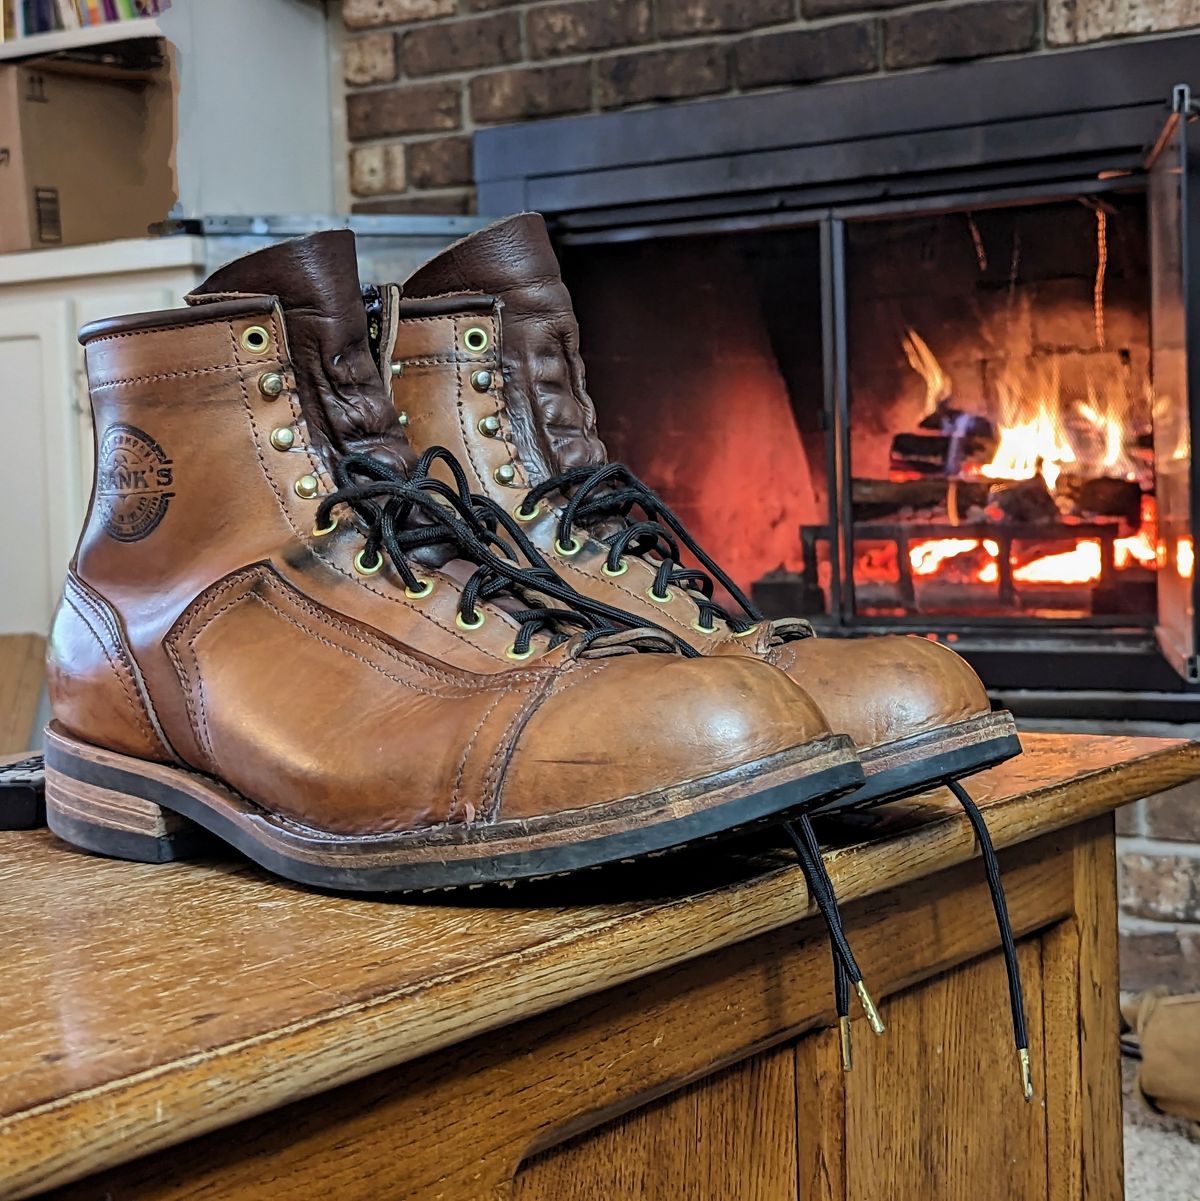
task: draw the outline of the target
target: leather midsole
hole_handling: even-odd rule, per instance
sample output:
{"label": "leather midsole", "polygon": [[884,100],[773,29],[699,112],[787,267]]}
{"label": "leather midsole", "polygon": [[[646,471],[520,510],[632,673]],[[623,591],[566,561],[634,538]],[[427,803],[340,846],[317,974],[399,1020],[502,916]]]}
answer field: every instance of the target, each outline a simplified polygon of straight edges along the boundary
{"label": "leather midsole", "polygon": [[[779,789],[779,811],[789,809],[790,794],[804,795],[803,781],[857,761],[852,742],[840,734],[782,752],[720,774],[632,798],[527,820],[499,821],[486,826],[444,825],[424,830],[358,834],[339,834],[313,829],[274,815],[213,779],[188,771],[144,761],[86,745],[52,725],[46,731],[48,800],[58,788],[69,795],[72,781],[119,795],[122,791],[184,815],[200,807],[214,818],[213,833],[224,836],[217,826],[238,827],[256,842],[287,852],[289,858],[324,863],[340,860],[355,867],[402,858],[446,860],[494,854],[500,851],[561,845],[645,825],[665,824],[743,797]],[[841,784],[841,792],[855,785],[849,778]]]}
{"label": "leather midsole", "polygon": [[987,760],[989,744],[1016,736],[1016,723],[1008,711],[998,711],[943,726],[901,739],[860,750],[860,759],[865,775],[869,778],[884,772],[914,765],[923,759],[930,759],[950,751],[978,747],[981,760]]}

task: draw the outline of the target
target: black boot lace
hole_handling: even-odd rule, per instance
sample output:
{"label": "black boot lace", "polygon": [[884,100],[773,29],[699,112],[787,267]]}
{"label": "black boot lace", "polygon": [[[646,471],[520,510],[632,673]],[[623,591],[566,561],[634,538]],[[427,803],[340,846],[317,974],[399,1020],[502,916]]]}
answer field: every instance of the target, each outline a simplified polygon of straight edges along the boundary
{"label": "black boot lace", "polygon": [[[610,549],[606,565],[610,572],[619,574],[623,555],[640,556],[657,568],[653,590],[661,600],[668,598],[667,587],[674,585],[687,590],[700,609],[699,625],[711,630],[720,619],[738,633],[745,633],[764,618],[760,610],[703,549],[665,502],[621,463],[568,469],[532,488],[526,495],[520,511],[531,517],[542,500],[555,495],[567,498],[558,517],[558,539],[563,546],[574,546],[576,526],[592,531],[615,519],[617,530],[596,537]],[[1020,972],[998,861],[982,814],[958,781],[945,781],[963,808],[979,841],[1004,955],[1014,1032],[1025,1099],[1031,1101],[1033,1093]],[[835,986],[840,1018],[845,1016],[846,981],[841,974],[848,971],[857,988],[862,983],[846,944],[832,889],[810,826],[805,818],[797,823],[800,832],[785,824],[818,905],[826,919],[835,952]],[[743,612],[732,614],[714,600],[714,579],[731,596]],[[812,630],[805,622],[779,632],[784,639],[809,636]],[[704,571],[682,567],[679,562],[681,545],[704,567]],[[636,508],[644,515],[640,520],[631,516]],[[799,847],[805,842],[809,860]],[[844,1057],[849,1049],[843,1041]]]}
{"label": "black boot lace", "polygon": [[839,1024],[843,1070],[850,1071],[853,1061],[849,1012],[850,1006],[850,986],[854,987],[872,1030],[877,1035],[885,1034],[885,1027],[864,982],[863,977],[845,934],[834,888],[826,870],[815,832],[807,814],[781,824],[794,848],[812,898],[819,908],[827,929],[833,960],[835,1006]]}
{"label": "black boot lace", "polygon": [[972,827],[982,855],[991,900],[999,932],[1007,979],[1015,1045],[1017,1050],[1024,1100],[1032,1101],[1034,1093],[1019,962],[998,860],[991,837],[979,808],[958,780],[947,780],[946,784],[962,807]]}
{"label": "black boot lace", "polygon": [[[637,628],[652,630],[670,640],[684,657],[699,657],[701,653],[675,633],[647,619],[578,592],[559,576],[511,513],[486,496],[471,493],[469,481],[460,463],[446,448],[434,446],[427,449],[420,457],[411,474],[411,480],[433,496],[441,497],[471,528],[475,538],[511,572],[519,557],[524,563],[521,577],[527,586],[561,601],[573,610],[586,613],[611,628]],[[429,474],[437,463],[443,464],[455,481],[453,487]]]}
{"label": "black boot lace", "polygon": [[[523,502],[522,511],[529,516],[543,499],[555,493],[567,497],[558,521],[558,539],[563,546],[574,546],[574,527],[590,529],[615,518],[619,523],[617,530],[598,539],[610,548],[606,564],[610,573],[620,573],[625,555],[641,556],[657,568],[652,591],[661,599],[667,599],[671,585],[688,591],[700,609],[699,626],[713,631],[719,619],[739,633],[747,632],[764,617],[742,590],[697,543],[681,520],[658,495],[621,463],[569,469],[529,490]],[[730,612],[714,599],[714,580],[735,600],[742,612]],[[684,546],[705,570],[683,567],[680,562]],[[636,520],[631,516],[636,507],[645,517]]]}
{"label": "black boot lace", "polygon": [[433,546],[452,546],[462,558],[477,565],[461,592],[459,614],[466,629],[481,623],[478,606],[487,601],[506,598],[523,606],[505,610],[520,625],[512,647],[514,654],[525,655],[537,634],[546,634],[550,649],[576,636],[586,645],[601,636],[629,626],[628,620],[619,627],[569,604],[575,595],[564,586],[554,588],[569,602],[560,608],[545,603],[544,595],[548,581],[537,565],[523,566],[508,554],[500,555],[478,533],[477,523],[454,507],[450,490],[416,473],[410,478],[366,454],[353,454],[339,458],[331,468],[338,488],[323,499],[316,512],[316,526],[326,528],[333,522],[334,510],[343,505],[351,510],[365,542],[357,561],[366,572],[381,566],[384,555],[391,562],[408,592],[415,597],[427,594],[430,582],[420,577],[410,561],[413,552]]}

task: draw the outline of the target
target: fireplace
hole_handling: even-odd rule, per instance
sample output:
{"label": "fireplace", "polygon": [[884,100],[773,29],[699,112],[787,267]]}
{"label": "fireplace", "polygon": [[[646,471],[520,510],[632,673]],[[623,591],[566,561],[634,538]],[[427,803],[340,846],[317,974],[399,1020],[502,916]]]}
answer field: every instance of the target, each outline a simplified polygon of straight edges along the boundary
{"label": "fireplace", "polygon": [[1030,59],[613,116],[580,118],[478,135],[477,162],[483,208],[541,207],[551,217],[579,315],[601,432],[611,452],[655,487],[768,615],[802,614],[829,636],[901,631],[945,639],[970,658],[999,699],[1031,714],[1098,712],[1199,717],[1191,432],[1200,404],[1200,316],[1187,293],[1200,274],[1189,187],[1199,175],[1188,74],[1200,60],[1197,36]]}
{"label": "fireplace", "polygon": [[[848,388],[847,427],[849,606],[856,617],[906,622],[1077,623],[1153,626],[1157,613],[1157,520],[1150,364],[1150,304],[1145,196],[1117,192],[1073,200],[848,224],[846,233]],[[810,574],[816,544],[833,536],[828,526],[814,525],[801,530]],[[1164,568],[1190,572],[1190,540],[1173,547]]]}

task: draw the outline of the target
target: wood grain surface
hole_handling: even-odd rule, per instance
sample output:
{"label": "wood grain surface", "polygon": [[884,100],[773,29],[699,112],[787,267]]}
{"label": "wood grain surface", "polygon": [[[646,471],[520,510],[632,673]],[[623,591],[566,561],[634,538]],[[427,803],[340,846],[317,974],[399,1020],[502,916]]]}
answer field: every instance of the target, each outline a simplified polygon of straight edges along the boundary
{"label": "wood grain surface", "polygon": [[[0,979],[0,1064],[0,1145],[4,1170],[0,1197],[21,1196],[181,1142],[609,989],[785,927],[811,913],[802,878],[776,842],[763,839],[665,858],[649,866],[504,892],[452,895],[450,902],[400,903],[329,896],[282,884],[237,861],[155,866],[102,861],[69,851],[44,832],[0,835],[0,941],[8,961]],[[980,777],[973,785],[999,846],[1022,843],[1200,775],[1200,749],[1190,744],[1145,740],[1030,735],[1023,757]],[[974,840],[948,793],[938,792],[822,830],[837,847],[826,858],[840,895],[865,907],[856,920],[870,928],[873,899],[886,907],[920,886],[900,887],[972,858]],[[909,933],[864,946],[863,963],[881,996],[929,971],[946,929],[994,946],[994,927],[963,930],[955,913],[931,900]],[[805,987],[826,996],[807,1007],[813,1023],[828,1015],[827,951],[815,948]]]}
{"label": "wood grain surface", "polygon": [[598,1198],[622,1199],[669,1198],[684,1201],[736,1198],[740,1201],[796,1201],[798,1121],[795,1051],[789,1045],[753,1057],[527,1162],[515,1179],[514,1201],[594,1201]]}
{"label": "wood grain surface", "polygon": [[[628,1128],[643,1159],[667,1137],[649,1129],[661,1111],[676,1125],[674,1106],[657,1107],[654,1101],[809,1030],[808,1042],[827,1043],[837,1064],[828,968],[829,952],[821,925],[809,920],[596,994],[308,1100],[301,1101],[53,1192],[54,1201],[259,1201],[306,1201],[325,1193],[346,1201],[501,1201],[513,1186],[537,1190],[542,1184],[523,1183],[518,1169],[528,1161],[530,1178],[545,1172],[552,1183],[577,1170],[585,1184],[590,1174],[616,1170],[625,1187],[640,1179],[648,1192],[628,1196],[675,1201],[663,1184],[677,1178],[678,1169],[604,1164],[581,1139],[565,1168],[547,1151],[634,1109],[613,1137],[619,1142]],[[964,864],[920,882],[854,902],[845,911],[857,951],[880,998],[990,951],[998,942],[987,892],[975,864]],[[1067,830],[1006,851],[1005,866],[1015,928],[1024,936],[1070,919],[1074,900],[1071,869],[1075,832]],[[827,1091],[845,1088],[839,1066],[825,1075],[818,1093],[803,1076],[800,1146],[826,1125]],[[736,1121],[732,1106],[754,1095],[731,1075],[717,1094],[695,1104],[696,1120]],[[1002,1039],[1006,993],[979,994]],[[688,1162],[693,1169],[716,1172],[720,1149],[698,1149]],[[1017,1077],[1011,1073],[1008,1099],[1018,1104]],[[750,1140],[744,1133],[734,1146],[745,1151]],[[736,1163],[713,1178],[726,1182]]]}
{"label": "wood grain surface", "polygon": [[0,635],[0,754],[23,752],[31,746],[35,716],[45,678],[45,638],[37,634]]}

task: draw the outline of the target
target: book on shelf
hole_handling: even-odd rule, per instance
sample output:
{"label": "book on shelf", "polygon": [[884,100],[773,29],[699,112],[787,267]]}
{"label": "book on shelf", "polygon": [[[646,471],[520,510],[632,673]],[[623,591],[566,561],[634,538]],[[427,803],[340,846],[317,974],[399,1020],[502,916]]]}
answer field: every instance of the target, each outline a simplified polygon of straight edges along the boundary
{"label": "book on shelf", "polygon": [[159,14],[169,6],[169,0],[0,0],[0,41],[10,41],[27,36],[126,21]]}
{"label": "book on shelf", "polygon": [[11,41],[24,36],[25,29],[23,0],[2,0],[0,7],[0,42]]}

